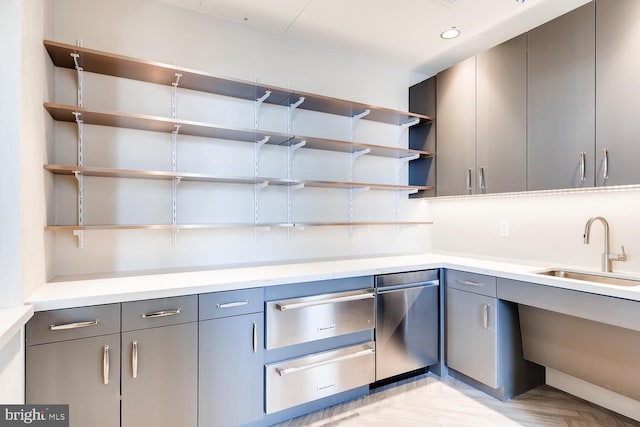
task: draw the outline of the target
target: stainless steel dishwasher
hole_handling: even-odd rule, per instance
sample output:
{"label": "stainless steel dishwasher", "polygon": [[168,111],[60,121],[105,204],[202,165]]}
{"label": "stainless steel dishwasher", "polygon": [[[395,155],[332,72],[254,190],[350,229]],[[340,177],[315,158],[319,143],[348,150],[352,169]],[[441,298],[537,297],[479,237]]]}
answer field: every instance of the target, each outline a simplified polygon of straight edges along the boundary
{"label": "stainless steel dishwasher", "polygon": [[439,270],[435,269],[375,276],[376,294],[376,382],[381,380],[429,366],[438,362],[439,346]]}

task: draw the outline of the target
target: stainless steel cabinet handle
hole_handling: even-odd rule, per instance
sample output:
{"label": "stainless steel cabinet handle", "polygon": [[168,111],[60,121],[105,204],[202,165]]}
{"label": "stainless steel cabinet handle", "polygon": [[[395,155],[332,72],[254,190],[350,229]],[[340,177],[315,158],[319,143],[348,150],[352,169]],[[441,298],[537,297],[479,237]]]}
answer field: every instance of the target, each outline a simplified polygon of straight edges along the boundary
{"label": "stainless steel cabinet handle", "polygon": [[333,303],[353,301],[361,300],[366,299],[375,299],[375,294],[371,292],[367,292],[367,293],[355,295],[345,296],[341,297],[329,298],[313,301],[304,302],[287,304],[283,304],[277,303],[276,308],[280,311],[303,308],[313,306],[326,304]]}
{"label": "stainless steel cabinet handle", "polygon": [[608,150],[609,149],[605,148],[603,150],[603,163],[604,161],[603,168],[603,178],[604,180],[608,180],[609,179],[608,170]]}
{"label": "stainless steel cabinet handle", "polygon": [[459,279],[461,280],[457,280],[457,283],[464,285],[477,287],[481,286],[481,284],[476,282],[465,280]]}
{"label": "stainless steel cabinet handle", "polygon": [[109,349],[109,345],[104,345],[103,350],[103,382],[106,386],[109,382],[110,370]]}
{"label": "stainless steel cabinet handle", "polygon": [[216,307],[220,309],[231,308],[247,305],[249,304],[249,301],[236,301],[238,302],[234,302],[219,304],[217,304]]}
{"label": "stainless steel cabinet handle", "polygon": [[487,304],[483,304],[483,327],[484,329],[488,329],[489,317],[489,305]]}
{"label": "stainless steel cabinet handle", "polygon": [[334,363],[370,355],[375,353],[375,350],[371,348],[347,355],[323,361],[301,366],[288,368],[284,369],[280,368],[276,368],[276,372],[281,376],[321,366]]}
{"label": "stainless steel cabinet handle", "polygon": [[141,315],[143,319],[164,317],[176,315],[181,313],[181,309],[179,308],[177,309],[160,311],[148,313],[145,313]]}
{"label": "stainless steel cabinet handle", "polygon": [[580,156],[580,180],[585,182],[586,178],[586,153],[581,151]]}
{"label": "stainless steel cabinet handle", "polygon": [[76,322],[67,324],[55,325],[50,325],[50,330],[53,331],[65,330],[82,328],[87,327],[98,325],[99,321],[98,319],[90,321]]}
{"label": "stainless steel cabinet handle", "polygon": [[481,194],[486,192],[485,175],[484,171],[484,167],[480,167],[479,170],[479,184]]}
{"label": "stainless steel cabinet handle", "polygon": [[135,380],[137,378],[138,368],[138,344],[137,340],[134,340],[132,344],[132,376]]}
{"label": "stainless steel cabinet handle", "polygon": [[466,178],[467,189],[469,194],[473,193],[472,192],[472,169],[469,168],[467,171]]}
{"label": "stainless steel cabinet handle", "polygon": [[253,352],[256,353],[257,353],[258,338],[257,329],[257,323],[255,322],[253,322],[253,338],[252,336]]}

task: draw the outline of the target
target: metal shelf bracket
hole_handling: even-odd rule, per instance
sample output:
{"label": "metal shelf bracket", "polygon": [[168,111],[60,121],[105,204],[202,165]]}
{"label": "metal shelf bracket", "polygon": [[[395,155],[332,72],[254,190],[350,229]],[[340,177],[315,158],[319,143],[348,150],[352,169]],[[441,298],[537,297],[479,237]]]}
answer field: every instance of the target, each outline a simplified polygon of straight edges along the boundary
{"label": "metal shelf bracket", "polygon": [[292,128],[293,114],[296,108],[300,106],[305,100],[307,98],[303,97],[300,97],[296,102],[289,105],[288,114],[288,133],[292,135]]}
{"label": "metal shelf bracket", "polygon": [[73,230],[73,234],[78,240],[78,248],[83,249],[84,247],[84,230]]}
{"label": "metal shelf bracket", "polygon": [[401,132],[411,127],[420,123],[420,119],[416,119],[400,124],[399,127]]}
{"label": "metal shelf bracket", "polygon": [[177,89],[179,85],[180,78],[182,77],[182,73],[175,73],[176,80],[172,84],[171,110],[171,116],[173,119],[177,118]]}
{"label": "metal shelf bracket", "polygon": [[271,94],[272,92],[268,90],[266,90],[264,95],[256,99],[255,105],[254,108],[254,127],[256,130],[259,128],[259,124],[260,110],[262,105]]}
{"label": "metal shelf bracket", "polygon": [[[177,225],[177,188],[181,181],[182,177],[175,177],[172,181],[172,225],[175,226]],[[178,231],[178,227],[172,227],[172,242],[175,247],[176,241],[176,235]]]}
{"label": "metal shelf bracket", "polygon": [[[70,54],[73,59],[76,71],[77,71],[77,76],[78,80],[77,85],[77,103],[78,107],[83,107],[83,67],[79,66],[79,61],[80,55],[77,53],[72,53]],[[81,41],[77,44],[81,45]]]}
{"label": "metal shelf bracket", "polygon": [[367,109],[360,113],[351,117],[350,126],[350,141],[353,141],[354,139],[355,128],[359,120],[365,117],[370,114],[370,111],[371,110]]}
{"label": "metal shelf bracket", "polygon": [[419,154],[414,154],[414,155],[403,157],[399,159],[400,163],[404,164],[417,159],[421,157],[420,156]]}

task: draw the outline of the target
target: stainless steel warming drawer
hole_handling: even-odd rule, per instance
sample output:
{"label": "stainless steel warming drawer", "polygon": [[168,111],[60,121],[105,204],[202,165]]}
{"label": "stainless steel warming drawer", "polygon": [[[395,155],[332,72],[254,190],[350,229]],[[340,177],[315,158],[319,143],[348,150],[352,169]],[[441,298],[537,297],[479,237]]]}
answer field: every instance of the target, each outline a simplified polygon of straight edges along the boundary
{"label": "stainless steel warming drawer", "polygon": [[266,392],[266,414],[271,413],[372,383],[375,378],[375,345],[373,341],[363,344],[342,348],[266,365],[265,370]]}
{"label": "stainless steel warming drawer", "polygon": [[375,296],[374,289],[365,289],[353,291],[332,293],[270,302],[266,303],[266,346],[267,350],[366,330],[373,329],[375,324]]}

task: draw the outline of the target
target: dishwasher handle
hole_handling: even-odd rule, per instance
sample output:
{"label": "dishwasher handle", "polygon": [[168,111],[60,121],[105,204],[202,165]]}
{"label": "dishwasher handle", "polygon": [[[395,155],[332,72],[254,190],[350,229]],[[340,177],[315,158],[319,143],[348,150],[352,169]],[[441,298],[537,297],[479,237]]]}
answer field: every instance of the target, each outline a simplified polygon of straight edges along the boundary
{"label": "dishwasher handle", "polygon": [[354,301],[375,298],[375,293],[367,291],[366,293],[352,295],[328,297],[323,299],[294,303],[276,303],[275,306],[277,310],[281,311],[304,308],[314,306],[335,303]]}
{"label": "dishwasher handle", "polygon": [[429,281],[405,284],[391,286],[381,287],[377,288],[377,294],[380,295],[390,293],[403,291],[416,289],[430,287],[435,286],[439,286],[439,279]]}

